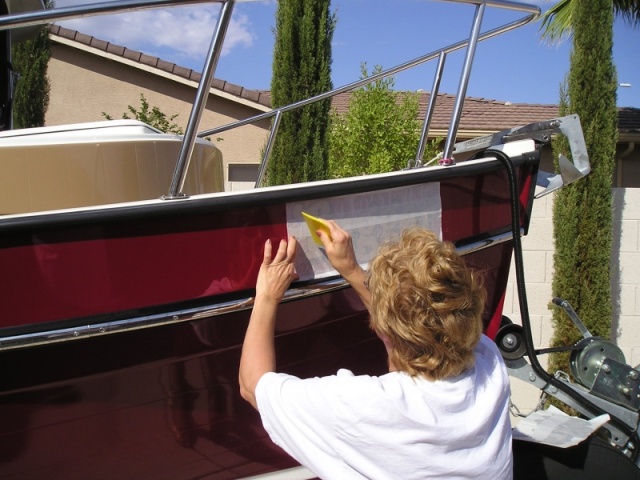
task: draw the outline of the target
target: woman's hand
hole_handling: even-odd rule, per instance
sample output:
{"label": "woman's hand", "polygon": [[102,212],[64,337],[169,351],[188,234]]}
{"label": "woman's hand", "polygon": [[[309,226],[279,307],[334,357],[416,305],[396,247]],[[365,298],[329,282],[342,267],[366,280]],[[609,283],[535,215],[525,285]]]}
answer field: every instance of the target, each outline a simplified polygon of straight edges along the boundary
{"label": "woman's hand", "polygon": [[265,244],[263,260],[258,276],[256,287],[256,297],[243,345],[239,371],[240,394],[257,410],[257,401],[255,397],[255,391],[258,381],[265,373],[275,371],[276,361],[274,342],[274,333],[277,309],[279,304],[291,283],[297,276],[294,265],[297,246],[295,237],[290,237],[289,241],[281,240],[274,258],[272,260],[272,245],[269,239]]}
{"label": "woman's hand", "polygon": [[288,243],[285,239],[280,241],[275,257],[272,258],[272,244],[270,240],[265,242],[263,261],[261,265],[257,280],[256,289],[256,300],[266,300],[272,302],[279,303],[284,296],[292,281],[298,278],[295,269],[295,259],[297,251],[297,242],[294,237],[290,237]]}
{"label": "woman's hand", "polygon": [[359,270],[361,270],[357,262],[351,236],[335,222],[331,220],[325,220],[330,230],[330,236],[320,229],[317,234],[323,244],[325,251],[332,266],[346,279]]}
{"label": "woman's hand", "polygon": [[351,236],[348,232],[343,229],[335,222],[331,220],[325,220],[329,227],[330,235],[323,231],[316,232],[322,242],[329,261],[342,277],[347,280],[358,294],[367,308],[369,309],[371,298],[370,292],[366,286],[367,274],[357,262]]}

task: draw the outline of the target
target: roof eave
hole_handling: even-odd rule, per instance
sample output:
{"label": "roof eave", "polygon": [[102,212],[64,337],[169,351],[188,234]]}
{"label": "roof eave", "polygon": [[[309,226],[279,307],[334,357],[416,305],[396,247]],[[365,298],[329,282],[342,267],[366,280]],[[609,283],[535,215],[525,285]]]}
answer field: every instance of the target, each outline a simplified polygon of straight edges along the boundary
{"label": "roof eave", "polygon": [[[104,49],[96,47],[50,32],[50,38],[53,42],[108,59],[167,79],[193,88],[197,88],[198,84],[197,80],[178,75],[154,66],[145,64],[108,51]],[[215,87],[210,87],[210,93],[218,97],[223,98],[244,105],[262,112],[266,112],[271,111],[271,108],[258,102],[239,96],[230,93]]]}

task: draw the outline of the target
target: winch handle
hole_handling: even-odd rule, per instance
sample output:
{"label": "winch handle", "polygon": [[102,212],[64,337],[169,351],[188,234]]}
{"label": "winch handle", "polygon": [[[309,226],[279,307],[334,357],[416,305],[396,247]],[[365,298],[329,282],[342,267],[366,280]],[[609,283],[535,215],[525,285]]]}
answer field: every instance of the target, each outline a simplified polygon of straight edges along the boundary
{"label": "winch handle", "polygon": [[552,299],[552,303],[562,308],[583,336],[584,338],[588,338],[592,337],[592,335],[580,319],[569,302],[559,297],[555,297]]}

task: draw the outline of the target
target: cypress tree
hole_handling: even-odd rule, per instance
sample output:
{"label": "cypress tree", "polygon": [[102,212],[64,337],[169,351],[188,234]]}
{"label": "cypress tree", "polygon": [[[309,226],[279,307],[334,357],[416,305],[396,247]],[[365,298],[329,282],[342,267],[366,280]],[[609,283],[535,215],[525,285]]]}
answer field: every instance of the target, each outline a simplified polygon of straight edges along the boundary
{"label": "cypress tree", "polygon": [[[612,58],[613,30],[613,10],[611,0],[592,0],[575,2],[573,16],[573,45],[568,83],[568,111],[580,115],[592,172],[583,179],[568,186],[557,192],[554,205],[554,235],[555,241],[553,295],[569,301],[592,334],[607,338],[610,334],[612,311],[611,278],[610,271],[612,244],[612,183],[617,137],[616,74]],[[581,338],[577,329],[560,309],[553,307],[554,345],[569,345]],[[550,357],[550,371],[568,370],[568,357],[565,353]]]}
{"label": "cypress tree", "polygon": [[[331,45],[336,19],[330,12],[330,0],[279,0],[277,10],[271,92],[272,106],[276,108],[331,90]],[[328,166],[329,122],[330,99],[283,114],[267,171],[267,182],[272,185],[303,182],[326,178]]]}
{"label": "cypress tree", "polygon": [[[12,46],[12,61],[14,70],[20,75],[15,92],[13,116],[14,128],[27,128],[43,126],[45,122],[45,116],[49,101],[50,85],[47,75],[48,64],[51,54],[49,36],[49,28],[47,24],[40,29],[35,37]],[[45,0],[45,8],[53,8],[53,0]]]}

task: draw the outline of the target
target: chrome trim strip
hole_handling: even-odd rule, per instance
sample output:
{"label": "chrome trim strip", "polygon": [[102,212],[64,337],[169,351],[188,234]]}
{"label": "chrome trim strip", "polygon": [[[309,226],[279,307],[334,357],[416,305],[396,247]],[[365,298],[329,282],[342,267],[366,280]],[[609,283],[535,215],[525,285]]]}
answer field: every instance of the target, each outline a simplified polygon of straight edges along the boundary
{"label": "chrome trim strip", "polygon": [[304,467],[295,467],[287,469],[260,475],[248,477],[244,477],[244,480],[310,480],[318,477],[312,472]]}
{"label": "chrome trim strip", "polygon": [[[248,310],[253,307],[254,297],[244,297],[236,300],[193,308],[96,324],[90,324],[79,326],[4,337],[0,337],[0,351],[10,350],[88,338],[97,336],[124,332],[209,318],[239,311]],[[290,301],[323,294],[348,287],[348,283],[342,278],[332,278],[318,283],[288,290],[283,301]],[[511,240],[511,233],[506,233],[456,248],[461,255],[472,253]]]}
{"label": "chrome trim strip", "polygon": [[[457,250],[460,255],[464,255],[473,253],[490,247],[499,244],[512,240],[513,237],[510,231],[502,234],[498,235],[479,241],[474,242],[469,244],[457,247]],[[521,226],[520,231],[520,236],[524,236],[524,230]]]}
{"label": "chrome trim strip", "polygon": [[[251,309],[253,307],[254,297],[248,297],[240,299],[194,308],[109,322],[99,323],[39,332],[4,337],[0,337],[0,351],[88,338],[97,336],[191,321],[222,315],[233,312]],[[294,288],[288,290],[283,301],[289,301],[345,288],[348,284],[341,278],[324,281],[310,286]]]}

